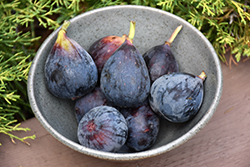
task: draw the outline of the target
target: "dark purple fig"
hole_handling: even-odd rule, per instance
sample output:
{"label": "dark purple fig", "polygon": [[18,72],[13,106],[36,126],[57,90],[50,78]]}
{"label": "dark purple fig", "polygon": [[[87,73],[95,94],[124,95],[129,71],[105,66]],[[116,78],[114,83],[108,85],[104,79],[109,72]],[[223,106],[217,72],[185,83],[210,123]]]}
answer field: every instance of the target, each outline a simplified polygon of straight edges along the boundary
{"label": "dark purple fig", "polygon": [[89,53],[92,57],[97,67],[99,76],[100,76],[102,70],[104,65],[109,58],[116,50],[116,49],[120,47],[125,40],[126,36],[126,35],[121,36],[123,37],[115,36],[107,36],[100,39],[93,43],[90,47],[88,51]]}
{"label": "dark purple fig", "polygon": [[170,46],[179,32],[182,28],[182,26],[178,26],[171,36],[164,44],[155,46],[148,50],[143,56],[147,65],[148,68],[151,81],[152,84],[156,79],[165,74],[168,74],[174,72],[179,72],[179,66],[171,50]]}
{"label": "dark purple fig", "polygon": [[106,97],[114,106],[125,107],[135,107],[139,105],[148,97],[150,88],[150,80],[147,67],[143,58],[141,54],[133,44],[132,38],[134,38],[135,28],[135,22],[131,22],[131,28],[130,33],[123,44],[115,51],[105,64],[101,74],[100,82],[100,86],[103,92]]}
{"label": "dark purple fig", "polygon": [[166,119],[172,122],[176,123],[180,123],[185,122],[189,120],[195,116],[199,110],[203,101],[204,91],[203,82],[207,76],[203,70],[199,76],[195,76],[191,74],[185,73],[179,73],[181,72],[176,73],[166,74],[155,80],[151,87],[149,98],[150,105],[153,110],[154,111]]}
{"label": "dark purple fig", "polygon": [[121,112],[124,116],[127,121],[128,125],[128,138],[126,144],[129,148],[131,148],[136,151],[140,151],[145,150],[151,147],[155,142],[157,138],[159,130],[159,126],[160,120],[158,116],[153,111],[149,105],[147,101],[145,103],[140,106],[136,108],[130,108],[122,109]]}
{"label": "dark purple fig", "polygon": [[85,95],[91,91],[96,86],[98,78],[97,68],[91,56],[75,41],[66,36],[66,30],[70,24],[70,21],[65,21],[58,33],[57,39],[48,56],[46,61],[45,68],[45,77],[46,85],[49,91],[54,95],[59,98],[66,99],[71,99],[73,100],[80,97]]}
{"label": "dark purple fig", "polygon": [[99,87],[96,87],[96,88],[86,95],[76,100],[75,107],[75,113],[78,123],[84,115],[93,108],[99,106],[101,106],[108,105],[107,99],[106,99],[101,90]]}
{"label": "dark purple fig", "polygon": [[119,150],[125,143],[127,139],[128,129],[127,123],[123,115],[116,109],[112,107],[108,106],[100,106],[92,109],[87,113],[84,115],[80,122],[78,126],[78,139],[81,145],[97,150],[109,152],[115,152]]}

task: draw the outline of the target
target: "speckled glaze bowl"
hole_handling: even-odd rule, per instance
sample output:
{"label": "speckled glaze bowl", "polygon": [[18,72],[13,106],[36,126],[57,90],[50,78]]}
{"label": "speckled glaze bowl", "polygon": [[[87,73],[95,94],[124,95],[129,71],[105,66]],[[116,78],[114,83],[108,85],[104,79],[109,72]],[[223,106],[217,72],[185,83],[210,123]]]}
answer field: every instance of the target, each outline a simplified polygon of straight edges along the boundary
{"label": "speckled glaze bowl", "polygon": [[114,35],[121,36],[129,33],[129,21],[136,21],[136,30],[134,40],[134,44],[142,54],[147,50],[156,45],[163,44],[170,36],[177,26],[182,25],[184,26],[174,41],[171,46],[172,51],[178,62],[180,67],[180,71],[191,73],[197,76],[203,70],[207,73],[207,78],[204,83],[205,91],[203,104],[198,114],[191,120],[185,123],[179,124],[171,123],[161,118],[160,131],[156,143],[148,150],[140,152],[131,152],[125,149],[118,153],[111,153],[94,150],[80,145],[77,138],[77,122],[74,113],[74,101],[68,100],[62,100],[55,97],[45,88],[44,67],[46,59],[57,37],[58,29],[51,34],[43,43],[37,53],[34,59],[29,73],[28,82],[28,92],[30,104],[36,117],[49,133],[61,142],[72,149],[87,155],[106,160],[121,161],[128,161],[144,159],[165,153],[181,145],[191,138],[205,126],[211,118],[215,111],[220,99],[222,91],[222,72],[219,59],[213,47],[200,31],[184,20],[172,14],[158,9],[142,6],[136,6],[127,5],[123,6],[114,6],[97,9],[82,14],[70,20],[71,24],[67,30],[67,36],[78,42],[81,46],[87,50],[93,42],[100,38],[110,35]]}

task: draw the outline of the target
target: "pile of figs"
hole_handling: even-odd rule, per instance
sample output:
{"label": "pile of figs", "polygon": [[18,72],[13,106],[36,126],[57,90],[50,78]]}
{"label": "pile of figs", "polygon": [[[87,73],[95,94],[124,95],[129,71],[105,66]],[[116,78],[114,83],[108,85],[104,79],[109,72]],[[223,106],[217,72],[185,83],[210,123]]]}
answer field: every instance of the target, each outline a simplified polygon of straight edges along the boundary
{"label": "pile of figs", "polygon": [[179,71],[179,65],[171,51],[171,45],[174,40],[182,28],[182,26],[178,26],[169,39],[161,45],[151,47],[142,55],[134,45],[133,43],[135,32],[135,22],[130,21],[130,27],[128,35],[125,34],[120,37],[112,35],[101,38],[92,44],[87,51],[83,48],[74,40],[66,36],[67,29],[70,24],[70,21],[65,21],[58,33],[56,41],[47,58],[44,69],[46,86],[51,93],[58,98],[63,99],[69,99],[75,101],[75,108],[71,110],[75,114],[78,125],[77,135],[80,144],[86,147],[102,151],[111,152],[118,152],[124,146],[135,151],[142,151],[150,148],[156,141],[159,131],[160,119],[174,123],[181,123],[186,122],[193,118],[197,113],[202,105],[204,93],[203,83],[207,76],[205,72],[201,70],[199,76]]}

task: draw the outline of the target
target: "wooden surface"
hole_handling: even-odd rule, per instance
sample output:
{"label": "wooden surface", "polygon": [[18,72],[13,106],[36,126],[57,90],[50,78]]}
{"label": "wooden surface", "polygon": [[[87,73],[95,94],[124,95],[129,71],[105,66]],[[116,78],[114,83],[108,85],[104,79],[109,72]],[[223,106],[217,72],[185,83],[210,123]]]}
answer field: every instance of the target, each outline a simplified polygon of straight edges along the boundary
{"label": "wooden surface", "polygon": [[129,163],[119,163],[106,161],[84,155],[73,150],[62,144],[47,132],[35,118],[29,120],[22,123],[22,126],[31,128],[31,132],[19,132],[15,134],[21,137],[34,134],[38,137],[34,140],[28,140],[31,146],[25,144],[18,141],[14,145],[7,136],[0,134],[0,141],[2,145],[0,148],[0,167],[73,167],[77,166],[86,167],[149,167],[161,167],[165,166],[170,167],[250,167],[250,83],[250,60],[233,67],[231,69],[223,63],[222,66],[224,80],[222,97],[214,115],[207,125],[195,136],[184,144],[173,150],[162,155],[140,161]]}

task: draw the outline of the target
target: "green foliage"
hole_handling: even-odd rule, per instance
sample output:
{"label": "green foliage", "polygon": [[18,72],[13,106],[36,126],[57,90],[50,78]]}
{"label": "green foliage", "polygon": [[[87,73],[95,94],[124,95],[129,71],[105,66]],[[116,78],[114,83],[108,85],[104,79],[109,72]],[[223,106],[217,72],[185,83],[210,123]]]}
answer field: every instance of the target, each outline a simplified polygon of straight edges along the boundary
{"label": "green foliage", "polygon": [[[36,35],[36,30],[35,25],[37,21],[39,26],[45,29],[51,29],[53,30],[59,27],[59,26],[65,19],[69,19],[75,16],[81,12],[80,5],[83,1],[77,0],[61,0],[49,1],[45,0],[41,1],[37,0],[16,0],[12,1],[4,0],[0,0],[0,55],[0,133],[7,134],[14,142],[14,138],[26,143],[25,139],[34,139],[36,136],[28,136],[21,139],[10,132],[17,131],[27,131],[30,129],[20,127],[17,123],[27,118],[27,113],[31,114],[32,113],[29,105],[27,93],[27,80],[29,69],[31,65],[31,61],[35,54],[36,50],[36,46],[39,41],[40,37]],[[58,16],[56,20],[52,19],[53,14]]]}
{"label": "green foliage", "polygon": [[34,139],[35,136],[30,136],[23,138],[19,138],[11,134],[12,131],[26,131],[30,129],[26,128],[20,128],[18,122],[26,119],[28,115],[32,114],[29,104],[27,94],[27,79],[30,66],[37,49],[46,36],[39,31],[50,32],[59,27],[64,20],[68,20],[81,13],[106,6],[131,4],[132,5],[140,5],[149,6],[164,10],[179,16],[193,25],[203,33],[213,45],[220,59],[225,62],[227,58],[223,57],[226,52],[227,48],[230,48],[231,54],[235,56],[236,61],[240,61],[243,56],[250,57],[250,12],[249,1],[243,0],[233,1],[235,0],[98,0],[96,1],[90,0],[16,0],[12,1],[8,0],[0,0],[0,79],[0,132],[10,136],[11,139],[17,139],[24,142],[28,138]]}
{"label": "green foliage", "polygon": [[250,9],[249,2],[245,1],[223,0],[158,0],[157,6],[158,4],[162,9],[175,14],[188,21],[203,33],[213,45],[218,55],[222,61],[226,61],[224,56],[226,52],[226,47],[231,47],[231,54],[236,54],[235,57],[238,62],[241,60],[242,56],[250,57],[250,28],[249,30],[250,22]]}
{"label": "green foliage", "polygon": [[115,0],[117,1],[109,0],[97,0],[99,1],[88,0],[88,5],[87,10],[91,10],[97,8],[114,5],[122,5],[127,4],[148,6],[158,8],[174,14],[182,18],[190,23],[202,32],[208,39],[214,47],[220,59],[224,62],[226,62],[225,54],[227,48],[231,48],[231,54],[235,55],[236,62],[239,62],[243,56],[250,57],[250,2],[245,0],[237,0],[239,1],[231,0],[124,0]]}

